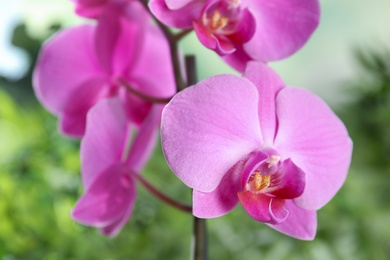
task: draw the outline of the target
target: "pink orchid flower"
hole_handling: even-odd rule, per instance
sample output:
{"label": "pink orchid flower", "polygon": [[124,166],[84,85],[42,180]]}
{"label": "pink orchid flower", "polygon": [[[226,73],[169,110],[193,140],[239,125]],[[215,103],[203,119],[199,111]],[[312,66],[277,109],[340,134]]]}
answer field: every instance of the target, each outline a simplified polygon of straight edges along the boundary
{"label": "pink orchid flower", "polygon": [[[114,236],[121,230],[128,220],[132,212],[136,195],[135,174],[139,173],[149,157],[156,143],[162,107],[161,105],[154,105],[134,138],[132,132],[135,128],[134,124],[127,120],[123,106],[118,98],[100,100],[88,113],[86,132],[81,144],[82,178],[85,193],[79,200],[72,214],[72,218],[81,223],[99,228],[104,235]],[[128,147],[129,142],[133,145]]]}
{"label": "pink orchid flower", "polygon": [[318,0],[229,0],[151,0],[149,4],[151,10],[158,19],[169,26],[184,29],[194,29],[200,41],[206,47],[215,51],[220,55],[233,67],[240,71],[244,71],[246,63],[251,60],[258,60],[266,62],[278,60],[288,57],[301,48],[311,35],[319,23],[320,10]]}
{"label": "pink orchid flower", "polygon": [[168,43],[159,29],[151,24],[150,16],[140,3],[132,1],[124,9],[122,5],[113,4],[108,6],[99,18],[97,25],[82,25],[61,31],[44,44],[34,72],[34,87],[37,97],[45,107],[60,118],[60,128],[63,133],[76,137],[80,137],[84,134],[87,111],[100,99],[119,95],[125,108],[129,119],[137,124],[141,124],[151,108],[152,104],[129,92],[122,83],[127,82],[131,87],[147,95],[164,98],[172,96],[175,92],[175,87],[173,71],[170,65],[170,59]]}
{"label": "pink orchid flower", "polygon": [[188,186],[194,189],[193,200],[193,215],[202,218],[213,218],[226,214],[240,202],[250,216],[258,221],[266,223],[275,229],[287,235],[301,239],[313,239],[316,232],[316,211],[327,203],[341,187],[346,177],[351,160],[352,144],[346,129],[340,120],[322,100],[306,90],[286,86],[277,74],[267,66],[259,62],[249,62],[244,77],[229,75],[223,75],[211,77],[177,94],[163,111],[161,131],[163,150],[167,160],[174,173]]}

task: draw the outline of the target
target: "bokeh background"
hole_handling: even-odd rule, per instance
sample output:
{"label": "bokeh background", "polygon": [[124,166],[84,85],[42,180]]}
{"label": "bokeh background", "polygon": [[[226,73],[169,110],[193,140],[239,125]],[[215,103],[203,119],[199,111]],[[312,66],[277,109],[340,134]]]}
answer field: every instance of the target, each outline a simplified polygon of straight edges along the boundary
{"label": "bokeh background", "polygon": [[[192,230],[192,217],[162,204],[140,187],[133,216],[124,230],[116,238],[105,238],[94,229],[77,224],[70,219],[70,212],[77,199],[83,192],[80,181],[79,141],[68,139],[59,135],[56,129],[57,120],[40,106],[32,92],[31,72],[41,44],[56,31],[62,28],[86,22],[74,15],[72,3],[67,0],[0,0],[0,256],[1,260],[31,259],[189,259]],[[208,221],[210,259],[389,259],[390,253],[390,27],[390,0],[344,0],[322,0],[322,22],[307,45],[299,52],[287,60],[271,64],[282,76],[287,84],[310,89],[324,99],[344,121],[354,142],[354,151],[351,169],[345,184],[335,198],[318,213],[318,232],[315,240],[308,242],[296,240],[278,233],[265,225],[252,220],[240,206],[226,216]],[[157,146],[154,155],[144,171],[144,177],[168,194],[190,204],[192,192],[175,178],[167,166],[161,153],[161,147]],[[192,33],[182,43],[184,53],[197,55],[199,79],[222,73],[237,74],[220,61],[218,57],[200,45]]]}

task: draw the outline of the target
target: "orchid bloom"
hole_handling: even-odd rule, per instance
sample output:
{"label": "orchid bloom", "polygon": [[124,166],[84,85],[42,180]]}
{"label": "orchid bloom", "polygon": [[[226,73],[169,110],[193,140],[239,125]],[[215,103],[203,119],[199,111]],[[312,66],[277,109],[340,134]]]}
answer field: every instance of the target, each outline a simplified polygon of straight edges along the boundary
{"label": "orchid bloom", "polygon": [[286,86],[277,74],[264,64],[257,62],[249,62],[243,78],[232,75],[220,75],[206,79],[176,95],[163,111],[161,132],[163,149],[168,163],[175,174],[188,186],[194,189],[193,198],[193,215],[202,218],[212,218],[227,214],[239,201],[249,215],[256,220],[262,222],[287,235],[301,239],[313,239],[316,232],[316,211],[327,203],[341,187],[346,177],[350,163],[352,148],[352,144],[345,127],[339,119],[322,100],[306,90]]}
{"label": "orchid bloom", "polygon": [[107,6],[99,18],[96,25],[83,25],[63,30],[44,44],[34,72],[34,87],[37,97],[45,107],[60,118],[60,128],[63,133],[76,137],[80,137],[84,134],[85,128],[86,115],[89,109],[102,98],[119,96],[126,110],[127,117],[138,125],[142,123],[151,108],[152,104],[126,90],[126,84],[147,95],[163,98],[172,96],[175,92],[175,85],[168,44],[161,31],[151,23],[150,17],[140,2],[132,1],[125,8],[121,5],[112,4]]}
{"label": "orchid bloom", "polygon": [[136,195],[135,174],[139,173],[151,154],[157,139],[162,105],[154,105],[134,138],[132,132],[135,128],[134,124],[127,120],[123,106],[118,98],[100,100],[88,113],[86,131],[81,144],[82,179],[85,192],[78,202],[72,214],[73,219],[84,224],[100,228],[102,233],[109,236],[115,236],[127,222],[132,212]]}
{"label": "orchid bloom", "polygon": [[194,29],[201,43],[208,48],[223,56],[224,60],[239,71],[243,71],[247,62],[251,60],[259,60],[265,62],[278,60],[288,57],[302,47],[309,38],[319,23],[320,10],[318,0],[229,0],[151,0],[149,4],[151,10],[160,21],[169,26],[184,29]]}

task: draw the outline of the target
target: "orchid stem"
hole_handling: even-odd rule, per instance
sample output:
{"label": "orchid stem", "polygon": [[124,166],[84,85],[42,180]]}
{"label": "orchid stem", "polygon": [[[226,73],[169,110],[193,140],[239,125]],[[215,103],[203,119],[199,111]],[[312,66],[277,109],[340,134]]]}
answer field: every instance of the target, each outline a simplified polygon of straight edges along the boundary
{"label": "orchid stem", "polygon": [[134,174],[136,179],[152,194],[159,199],[163,201],[169,205],[175,208],[184,212],[192,214],[192,207],[177,201],[169,197],[163,193],[161,192],[141,176],[138,174]]}
{"label": "orchid stem", "polygon": [[186,55],[185,59],[186,71],[186,75],[188,83],[188,87],[189,86],[196,84],[197,80],[196,65],[195,55]]}
{"label": "orchid stem", "polygon": [[178,92],[184,89],[186,85],[181,73],[180,58],[180,54],[179,54],[177,42],[185,35],[189,32],[183,31],[183,35],[179,36],[177,36],[181,34],[176,35],[171,32],[169,28],[159,21],[150,11],[147,0],[141,0],[142,3],[145,7],[147,11],[151,14],[155,21],[157,25],[162,31],[167,39],[169,43],[170,55],[171,56],[174,75],[176,86],[177,92]]}
{"label": "orchid stem", "polygon": [[207,237],[207,232],[206,221],[207,220],[195,217],[194,216],[193,237],[192,256],[191,260],[207,260],[208,258]]}
{"label": "orchid stem", "polygon": [[[169,43],[170,52],[177,92],[178,92],[189,86],[196,84],[197,80],[196,75],[195,57],[193,55],[189,56],[186,56],[185,62],[187,81],[187,85],[183,78],[180,63],[180,55],[178,49],[178,42],[192,30],[184,30],[174,35],[170,30],[170,29],[158,20],[154,16],[150,11],[147,0],[142,0],[141,2],[153,17],[157,25],[163,32]],[[200,219],[194,216],[193,240],[192,255],[191,259],[196,260],[208,260],[207,239],[206,219]],[[173,206],[181,210],[192,213],[192,207],[182,204],[168,197],[156,189],[144,179],[140,175],[136,175],[141,184],[153,194],[160,199]]]}
{"label": "orchid stem", "polygon": [[[207,260],[208,258],[207,235],[206,220],[198,218],[194,216],[193,232],[192,245],[192,249],[191,260]],[[186,72],[187,80],[189,86],[196,84],[197,80],[196,60],[194,55],[187,55],[185,58]]]}
{"label": "orchid stem", "polygon": [[183,30],[179,32],[174,35],[174,40],[177,42],[181,40],[183,38],[188,34],[194,30],[190,29],[186,29],[188,30]]}

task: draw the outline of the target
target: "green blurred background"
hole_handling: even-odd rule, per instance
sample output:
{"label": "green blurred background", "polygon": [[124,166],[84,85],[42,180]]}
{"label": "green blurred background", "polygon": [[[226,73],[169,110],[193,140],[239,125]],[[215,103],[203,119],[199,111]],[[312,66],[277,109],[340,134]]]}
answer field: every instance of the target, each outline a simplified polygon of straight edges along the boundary
{"label": "green blurred background", "polygon": [[[133,216],[123,231],[116,238],[105,238],[94,229],[77,224],[70,219],[70,212],[82,190],[80,178],[79,141],[68,139],[59,135],[56,129],[56,119],[41,107],[35,98],[31,85],[31,70],[42,42],[60,28],[84,22],[72,14],[72,3],[66,0],[51,1],[43,0],[8,1],[0,0],[0,25],[9,31],[0,30],[0,64],[6,64],[4,69],[0,65],[0,256],[2,260],[25,259],[189,259],[193,218],[159,202],[140,186]],[[287,84],[311,89],[327,101],[344,121],[354,142],[354,153],[351,169],[345,185],[331,202],[318,212],[318,232],[315,240],[308,242],[296,240],[283,235],[251,219],[240,206],[226,216],[208,221],[210,259],[389,259],[390,255],[390,83],[390,27],[390,16],[386,15],[390,7],[390,2],[383,0],[378,0],[374,2],[345,0],[342,4],[334,0],[322,1],[322,19],[320,27],[303,50],[287,60],[272,65],[283,77]],[[153,157],[144,171],[144,176],[163,191],[190,204],[190,192],[169,170],[158,146]],[[219,73],[234,73],[213,54],[198,44],[193,34],[183,41],[184,53],[197,53],[199,75],[200,79]],[[3,18],[12,13],[18,18],[8,20]],[[12,47],[3,43],[12,41]]]}

